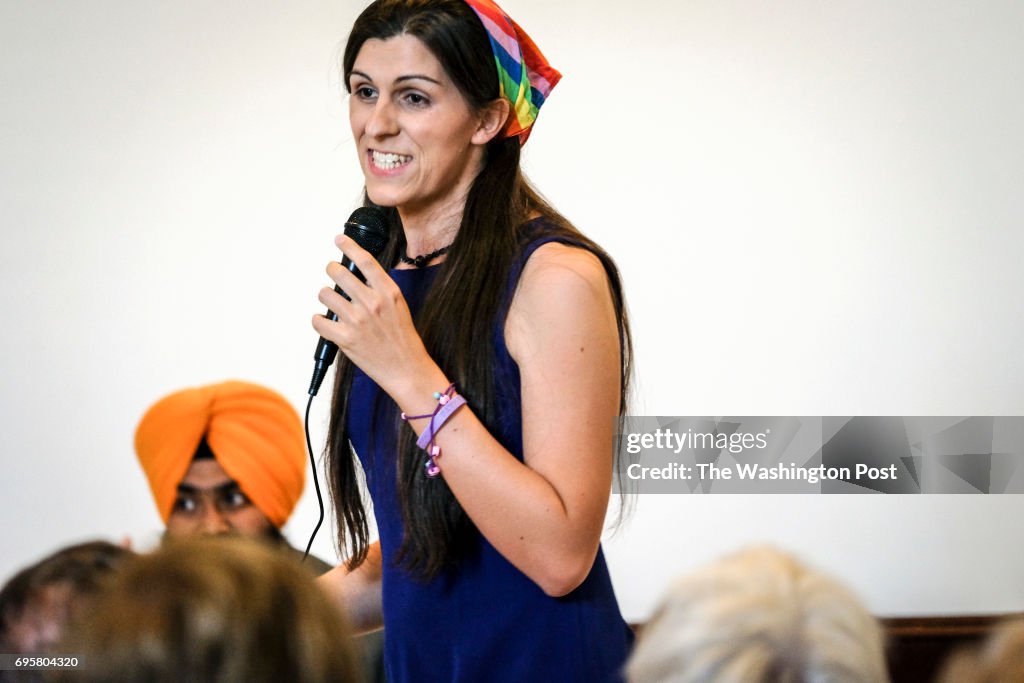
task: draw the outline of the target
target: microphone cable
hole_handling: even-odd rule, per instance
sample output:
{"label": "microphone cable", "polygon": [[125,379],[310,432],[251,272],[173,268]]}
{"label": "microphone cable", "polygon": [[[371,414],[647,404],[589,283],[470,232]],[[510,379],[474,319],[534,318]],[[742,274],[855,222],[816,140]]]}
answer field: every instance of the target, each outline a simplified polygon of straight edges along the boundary
{"label": "microphone cable", "polygon": [[305,412],[304,423],[306,443],[310,458],[314,487],[316,492],[319,508],[319,519],[310,537],[303,555],[302,562],[304,563],[308,557],[315,537],[319,530],[325,518],[325,510],[321,491],[318,480],[316,459],[312,448],[309,427],[309,418],[311,406],[314,396],[310,394]]}

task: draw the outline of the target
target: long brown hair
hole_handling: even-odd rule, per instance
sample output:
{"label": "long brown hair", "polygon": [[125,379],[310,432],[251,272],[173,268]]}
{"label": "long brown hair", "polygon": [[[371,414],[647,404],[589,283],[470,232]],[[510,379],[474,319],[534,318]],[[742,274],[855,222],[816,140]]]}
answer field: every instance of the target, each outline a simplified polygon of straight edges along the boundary
{"label": "long brown hair", "polygon": [[[510,268],[524,245],[524,222],[533,213],[544,216],[555,238],[585,248],[599,257],[607,273],[619,327],[621,353],[620,414],[624,414],[628,387],[631,345],[620,279],[615,264],[602,249],[579,232],[531,187],[520,170],[520,144],[518,138],[495,138],[486,147],[484,166],[469,190],[458,233],[415,322],[429,354],[458,387],[474,413],[493,434],[497,416],[492,332],[506,293]],[[482,24],[464,0],[376,0],[355,21],[344,52],[343,67],[346,86],[360,48],[365,41],[407,34],[416,37],[432,52],[475,112],[499,97],[499,86],[489,41]],[[422,473],[422,457],[411,430],[400,429],[397,485],[405,534],[396,558],[405,568],[426,579],[458,561],[467,546],[462,541],[472,532],[473,525],[443,480],[426,480]],[[364,561],[368,545],[366,514],[360,495],[356,463],[346,428],[353,365],[343,357],[337,370],[327,446],[327,461],[341,549],[350,551],[350,568]],[[394,267],[406,244],[397,210],[387,209],[392,225],[392,237],[380,261]],[[399,430],[396,411],[378,411],[377,419],[391,419]]]}

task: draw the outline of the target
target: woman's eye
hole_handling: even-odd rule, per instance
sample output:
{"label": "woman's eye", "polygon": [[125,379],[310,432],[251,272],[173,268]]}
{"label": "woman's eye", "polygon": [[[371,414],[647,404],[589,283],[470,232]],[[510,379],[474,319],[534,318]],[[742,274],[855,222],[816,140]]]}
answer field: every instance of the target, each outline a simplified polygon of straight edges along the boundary
{"label": "woman's eye", "polygon": [[414,93],[407,93],[405,96],[406,101],[413,106],[420,107],[427,106],[429,103],[429,99],[422,94],[412,92]]}
{"label": "woman's eye", "polygon": [[363,100],[372,99],[376,94],[375,90],[368,86],[359,86],[354,90],[354,94],[359,98]]}

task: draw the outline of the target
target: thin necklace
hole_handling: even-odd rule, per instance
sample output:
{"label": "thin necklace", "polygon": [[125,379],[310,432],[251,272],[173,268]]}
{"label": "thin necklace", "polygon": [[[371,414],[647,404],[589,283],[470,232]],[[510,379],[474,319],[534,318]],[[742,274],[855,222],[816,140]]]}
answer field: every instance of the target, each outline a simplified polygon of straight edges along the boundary
{"label": "thin necklace", "polygon": [[424,268],[434,259],[448,252],[451,245],[447,245],[428,254],[416,256],[415,258],[411,258],[402,253],[399,257],[401,262],[409,265],[413,265],[418,268]]}

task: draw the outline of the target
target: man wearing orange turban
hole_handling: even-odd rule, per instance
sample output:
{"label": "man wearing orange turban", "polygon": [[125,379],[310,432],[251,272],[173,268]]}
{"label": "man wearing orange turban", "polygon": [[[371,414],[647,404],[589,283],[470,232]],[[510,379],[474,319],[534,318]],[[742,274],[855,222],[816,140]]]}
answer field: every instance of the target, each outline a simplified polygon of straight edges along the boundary
{"label": "man wearing orange turban", "polygon": [[[135,448],[169,536],[234,533],[271,539],[287,546],[280,532],[300,497],[305,484],[306,456],[303,428],[299,416],[283,396],[262,386],[239,381],[227,382],[182,390],[161,399],[144,414],[135,434]],[[326,563],[309,558],[318,574],[330,568]]]}

